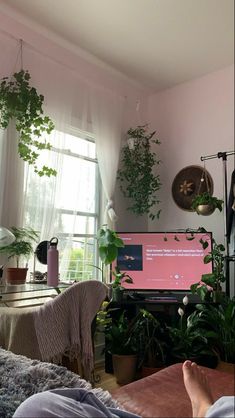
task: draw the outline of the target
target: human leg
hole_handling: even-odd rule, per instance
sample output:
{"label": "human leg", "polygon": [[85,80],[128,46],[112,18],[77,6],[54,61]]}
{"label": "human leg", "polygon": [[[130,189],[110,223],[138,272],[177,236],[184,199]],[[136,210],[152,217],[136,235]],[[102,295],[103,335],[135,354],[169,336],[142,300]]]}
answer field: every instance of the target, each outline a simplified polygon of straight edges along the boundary
{"label": "human leg", "polygon": [[215,402],[214,401],[210,389],[207,378],[203,371],[197,364],[188,360],[184,362],[182,369],[185,387],[190,399],[192,405],[193,417],[196,418],[234,418],[235,405],[234,404],[235,400],[234,396],[226,396],[222,397]]}
{"label": "human leg", "polygon": [[193,413],[193,418],[200,417],[205,417],[207,411],[213,403],[213,399],[208,383],[207,379],[205,375],[202,370],[198,367],[196,363],[192,363],[192,362],[188,360],[183,363],[183,375],[185,387],[191,401]]}

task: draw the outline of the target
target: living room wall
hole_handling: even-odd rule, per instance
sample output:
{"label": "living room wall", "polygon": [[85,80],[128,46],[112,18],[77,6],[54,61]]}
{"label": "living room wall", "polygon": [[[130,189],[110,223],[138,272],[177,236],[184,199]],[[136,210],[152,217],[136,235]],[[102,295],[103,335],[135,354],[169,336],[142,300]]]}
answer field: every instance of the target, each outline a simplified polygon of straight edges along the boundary
{"label": "living room wall", "polygon": [[[159,220],[149,221],[147,229],[151,231],[160,230],[170,230],[180,228],[195,228],[202,226],[213,233],[215,238],[218,242],[223,242],[224,236],[224,215],[217,210],[211,216],[200,216],[195,213],[183,210],[176,205],[173,199],[171,189],[174,178],[181,169],[190,165],[198,165],[203,166],[203,162],[200,160],[200,156],[213,155],[221,152],[234,150],[234,67],[230,66],[224,69],[164,91],[160,92],[149,97],[148,118],[152,129],[156,129],[161,145],[158,149],[162,163],[159,168],[162,182],[160,196],[162,212]],[[217,158],[206,161],[206,168],[212,176],[214,185],[214,195],[223,199],[223,160]],[[228,193],[230,188],[232,171],[234,170],[234,155],[227,157]],[[234,292],[234,270],[231,271],[231,286]],[[233,250],[234,240],[232,240],[231,251]]]}

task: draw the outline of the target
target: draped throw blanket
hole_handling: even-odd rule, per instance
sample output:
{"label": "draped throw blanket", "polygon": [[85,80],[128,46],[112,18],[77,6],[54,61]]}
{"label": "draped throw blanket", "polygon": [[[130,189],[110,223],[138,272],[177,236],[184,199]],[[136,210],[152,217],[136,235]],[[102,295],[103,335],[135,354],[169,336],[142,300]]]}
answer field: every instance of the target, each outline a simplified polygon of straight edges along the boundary
{"label": "draped throw blanket", "polygon": [[39,307],[19,309],[20,308],[0,308],[0,345],[4,348],[12,351],[17,354],[22,354],[32,358],[50,362],[60,363],[64,355],[68,356],[70,360],[77,359],[82,363],[83,377],[90,381],[94,363],[91,325],[94,318],[101,305],[102,301],[106,298],[108,289],[106,285],[96,280],[90,280],[81,282],[72,285],[54,299]]}

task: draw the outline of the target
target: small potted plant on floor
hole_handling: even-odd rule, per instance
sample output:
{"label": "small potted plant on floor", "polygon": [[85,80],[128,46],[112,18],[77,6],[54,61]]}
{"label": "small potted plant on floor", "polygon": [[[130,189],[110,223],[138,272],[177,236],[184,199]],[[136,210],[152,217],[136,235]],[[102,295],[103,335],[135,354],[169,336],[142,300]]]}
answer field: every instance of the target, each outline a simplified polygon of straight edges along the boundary
{"label": "small potted plant on floor", "polygon": [[232,363],[235,363],[235,298],[230,298],[225,295],[219,304],[198,304],[196,307],[196,311],[189,317],[189,325],[204,335],[207,339],[208,347],[216,353],[220,361]]}
{"label": "small potted plant on floor", "polygon": [[156,372],[165,367],[166,363],[166,350],[167,344],[165,340],[165,333],[164,328],[158,319],[151,313],[144,309],[140,309],[139,313],[138,313],[133,322],[131,331],[134,335],[138,349],[138,368],[141,368],[142,377],[149,375]]}
{"label": "small potted plant on floor", "polygon": [[113,368],[117,383],[122,384],[120,385],[129,383],[135,379],[136,372],[137,358],[137,354],[136,339],[134,334],[132,330],[132,326],[131,322],[127,317],[126,310],[116,310],[115,314],[113,309],[112,319],[109,323],[106,317],[105,336],[105,349],[108,353],[112,355]]}
{"label": "small potted plant on floor", "polygon": [[[38,233],[31,228],[23,228],[11,227],[10,230],[15,237],[15,241],[8,245],[0,248],[0,253],[6,254],[9,260],[14,258],[17,266],[12,268],[10,267],[7,268],[6,277],[8,283],[13,284],[24,284],[26,280],[27,271],[28,271],[27,265],[27,261],[29,257],[33,252],[33,248],[32,243],[37,241],[38,237]],[[26,258],[26,263],[25,267],[22,267],[21,260]]]}
{"label": "small potted plant on floor", "polygon": [[218,364],[218,359],[214,352],[212,348],[208,346],[208,340],[203,330],[198,328],[194,326],[195,320],[195,315],[194,311],[191,315],[187,316],[183,308],[179,307],[178,312],[180,320],[176,319],[176,323],[171,326],[167,326],[169,334],[170,340],[168,356],[168,361],[171,363],[182,362],[188,359],[197,363],[203,366],[214,368]]}
{"label": "small potted plant on floor", "polygon": [[191,208],[196,211],[198,215],[203,215],[205,216],[210,215],[217,209],[221,212],[222,210],[223,200],[216,198],[218,197],[212,196],[209,192],[205,192],[203,193],[195,196],[195,197],[192,201]]}

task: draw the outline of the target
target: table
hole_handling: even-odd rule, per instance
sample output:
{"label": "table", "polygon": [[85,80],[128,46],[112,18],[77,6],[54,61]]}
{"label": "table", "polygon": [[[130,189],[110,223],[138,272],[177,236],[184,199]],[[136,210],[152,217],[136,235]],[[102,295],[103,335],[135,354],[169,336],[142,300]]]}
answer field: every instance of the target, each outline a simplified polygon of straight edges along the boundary
{"label": "table", "polygon": [[27,283],[22,285],[10,285],[8,284],[4,285],[0,285],[0,307],[15,307],[20,308],[32,306],[38,306],[43,304],[47,301],[50,300],[58,295],[58,291],[55,289],[59,289],[61,290],[67,288],[72,283],[66,282],[60,282],[57,288],[53,287],[47,286],[47,284],[31,283]]}

